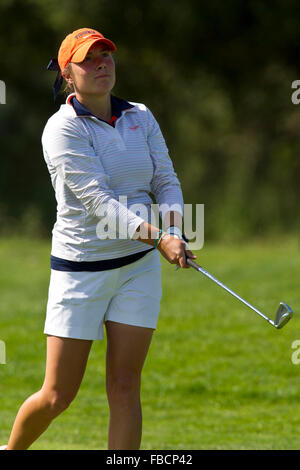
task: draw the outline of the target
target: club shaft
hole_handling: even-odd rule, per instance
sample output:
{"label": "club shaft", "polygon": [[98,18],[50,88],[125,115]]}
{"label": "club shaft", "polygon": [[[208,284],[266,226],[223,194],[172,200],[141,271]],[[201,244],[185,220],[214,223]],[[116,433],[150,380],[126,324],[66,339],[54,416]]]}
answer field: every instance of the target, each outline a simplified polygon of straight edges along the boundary
{"label": "club shaft", "polygon": [[272,325],[274,326],[274,322],[269,318],[252,305],[237,294],[208,272],[191,259],[187,259],[187,263],[192,267],[201,273],[214,282],[233,296],[239,300],[251,309],[253,310]]}

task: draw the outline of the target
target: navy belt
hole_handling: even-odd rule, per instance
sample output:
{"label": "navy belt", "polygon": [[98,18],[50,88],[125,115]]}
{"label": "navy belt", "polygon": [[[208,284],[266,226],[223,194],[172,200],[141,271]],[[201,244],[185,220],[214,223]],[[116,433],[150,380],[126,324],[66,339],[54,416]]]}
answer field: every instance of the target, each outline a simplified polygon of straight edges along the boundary
{"label": "navy belt", "polygon": [[151,249],[123,257],[114,259],[94,261],[73,261],[67,260],[60,258],[51,255],[51,269],[61,271],[77,272],[86,271],[91,272],[102,271],[119,268],[134,262],[140,259],[155,248],[151,248]]}

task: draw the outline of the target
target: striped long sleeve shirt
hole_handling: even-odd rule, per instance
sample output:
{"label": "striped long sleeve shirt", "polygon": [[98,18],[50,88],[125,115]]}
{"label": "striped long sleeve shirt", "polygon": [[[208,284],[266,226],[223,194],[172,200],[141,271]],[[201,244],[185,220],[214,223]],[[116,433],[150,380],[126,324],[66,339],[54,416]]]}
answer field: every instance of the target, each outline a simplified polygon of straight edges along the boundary
{"label": "striped long sleeve shirt", "polygon": [[[150,207],[154,200],[159,206],[161,215],[171,206],[183,214],[183,200],[181,188],[159,126],[149,109],[143,104],[130,102],[111,96],[113,116],[111,124],[101,120],[85,108],[73,94],[68,97],[66,102],[47,122],[42,135],[43,154],[49,171],[57,202],[57,219],[52,232],[52,258],[64,262],[92,262],[104,261],[109,266],[111,261],[145,253],[149,250],[149,245],[131,238],[143,220],[150,222]],[[116,237],[102,235],[105,226],[116,227]]]}

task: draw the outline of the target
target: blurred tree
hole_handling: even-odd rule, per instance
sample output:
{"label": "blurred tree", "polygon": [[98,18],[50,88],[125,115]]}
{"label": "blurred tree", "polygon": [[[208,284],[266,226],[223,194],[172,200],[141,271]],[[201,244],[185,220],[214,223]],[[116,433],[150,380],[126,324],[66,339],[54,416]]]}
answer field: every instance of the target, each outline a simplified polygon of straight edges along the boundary
{"label": "blurred tree", "polygon": [[144,102],[153,112],[161,126],[182,185],[186,203],[205,203],[205,237],[217,237],[235,240],[258,234],[299,230],[298,210],[300,165],[298,156],[300,115],[297,107],[291,103],[291,82],[300,78],[299,50],[300,46],[300,4],[296,0],[252,1],[230,0],[226,2],[189,0],[140,1],[104,0],[1,0],[0,65],[1,77],[7,84],[7,104],[0,107],[0,132],[2,153],[0,175],[0,229],[42,235],[49,234],[55,218],[55,200],[42,154],[40,139],[45,122],[64,100],[63,94],[53,104],[52,89],[55,74],[46,71],[48,60],[55,56],[62,40],[68,32],[84,26],[97,28],[116,42],[117,83],[114,93],[132,101]]}

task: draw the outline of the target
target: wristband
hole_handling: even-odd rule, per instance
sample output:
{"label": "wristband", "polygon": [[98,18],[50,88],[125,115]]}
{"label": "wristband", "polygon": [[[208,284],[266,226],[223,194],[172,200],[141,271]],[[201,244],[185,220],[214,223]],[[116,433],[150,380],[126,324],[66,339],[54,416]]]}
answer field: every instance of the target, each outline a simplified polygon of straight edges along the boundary
{"label": "wristband", "polygon": [[175,226],[170,226],[166,231],[166,233],[177,238],[182,239],[182,232],[180,228]]}
{"label": "wristband", "polygon": [[168,234],[184,241],[186,246],[186,249],[189,249],[189,245],[187,241],[183,235],[181,230],[179,227],[175,226],[170,226],[166,231],[167,235]]}

